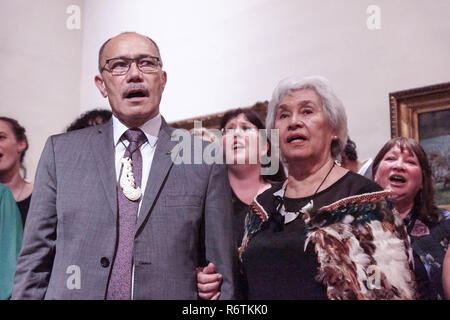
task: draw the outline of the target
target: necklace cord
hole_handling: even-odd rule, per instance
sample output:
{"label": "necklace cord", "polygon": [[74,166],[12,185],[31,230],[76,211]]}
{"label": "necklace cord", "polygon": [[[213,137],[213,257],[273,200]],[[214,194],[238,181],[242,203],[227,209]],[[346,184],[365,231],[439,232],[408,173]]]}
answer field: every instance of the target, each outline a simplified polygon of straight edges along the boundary
{"label": "necklace cord", "polygon": [[[312,196],[312,201],[319,190],[320,188],[323,184],[335,166],[336,164],[333,160],[333,164],[332,166],[329,170],[320,184]],[[284,190],[283,199],[285,198],[285,194],[287,190],[288,184],[286,184],[286,186]]]}
{"label": "necklace cord", "polygon": [[335,166],[335,162],[333,160],[333,164],[332,166],[322,181],[319,186],[316,190],[313,195],[313,200],[315,196],[316,195],[320,188],[323,184]]}
{"label": "necklace cord", "polygon": [[15,202],[19,202],[22,201],[21,198],[23,192],[26,184],[26,181],[23,181],[22,187],[20,191],[20,192],[17,197],[17,201]]}

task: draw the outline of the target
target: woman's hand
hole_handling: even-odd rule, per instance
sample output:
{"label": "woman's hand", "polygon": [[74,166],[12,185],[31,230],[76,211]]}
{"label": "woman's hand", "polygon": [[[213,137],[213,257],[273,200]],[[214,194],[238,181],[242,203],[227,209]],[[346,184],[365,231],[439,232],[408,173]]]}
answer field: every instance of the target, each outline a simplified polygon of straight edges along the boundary
{"label": "woman's hand", "polygon": [[196,268],[197,274],[197,279],[198,295],[200,299],[207,300],[217,300],[220,295],[220,288],[222,281],[222,275],[218,273],[215,273],[215,268],[214,264],[210,263],[205,267],[203,268],[200,267]]}

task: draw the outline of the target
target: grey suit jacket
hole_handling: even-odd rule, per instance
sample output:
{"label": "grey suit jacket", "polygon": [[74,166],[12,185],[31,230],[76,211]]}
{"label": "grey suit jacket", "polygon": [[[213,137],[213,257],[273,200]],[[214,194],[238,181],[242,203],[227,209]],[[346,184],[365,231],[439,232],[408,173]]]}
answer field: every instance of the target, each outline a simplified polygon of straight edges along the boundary
{"label": "grey suit jacket", "polygon": [[[47,141],[38,166],[23,244],[16,268],[12,299],[104,299],[116,246],[117,226],[117,184],[115,170],[112,120],[106,124],[50,137]],[[173,130],[163,120],[136,228],[133,257],[135,266],[133,299],[197,299],[197,292],[195,268],[206,261],[215,263],[217,271],[223,275],[221,299],[234,299],[234,277],[236,265],[236,254],[233,248],[231,214],[231,195],[225,166],[216,164],[174,164],[171,157],[179,141],[170,141]]]}

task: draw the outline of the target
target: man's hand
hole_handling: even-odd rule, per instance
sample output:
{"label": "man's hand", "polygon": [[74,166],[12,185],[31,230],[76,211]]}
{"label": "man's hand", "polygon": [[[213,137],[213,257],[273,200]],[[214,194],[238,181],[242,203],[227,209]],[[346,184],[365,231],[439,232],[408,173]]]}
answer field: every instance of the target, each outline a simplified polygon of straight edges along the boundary
{"label": "man's hand", "polygon": [[217,300],[220,295],[220,288],[222,281],[222,275],[218,273],[215,273],[215,268],[214,264],[210,263],[205,267],[203,268],[200,267],[196,268],[197,275],[197,279],[198,295],[200,299],[207,300]]}

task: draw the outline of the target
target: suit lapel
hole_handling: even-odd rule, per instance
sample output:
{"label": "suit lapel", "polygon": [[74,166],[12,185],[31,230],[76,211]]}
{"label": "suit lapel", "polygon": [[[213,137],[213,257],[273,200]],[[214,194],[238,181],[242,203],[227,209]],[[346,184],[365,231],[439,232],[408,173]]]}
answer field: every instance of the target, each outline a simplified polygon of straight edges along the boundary
{"label": "suit lapel", "polygon": [[115,152],[113,140],[113,127],[112,120],[111,120],[103,125],[98,126],[98,129],[93,133],[93,137],[91,140],[91,151],[94,155],[96,164],[102,185],[113,215],[116,220],[117,206],[117,195],[116,184],[117,186],[115,167]]}
{"label": "suit lapel", "polygon": [[140,229],[149,216],[151,209],[160,193],[161,187],[163,186],[165,179],[173,164],[172,157],[172,152],[178,152],[173,148],[177,145],[178,141],[171,141],[172,129],[167,124],[163,118],[162,120],[161,129],[159,133],[158,139],[146,187],[142,204],[140,210],[140,212],[137,223],[136,234],[138,234]]}

